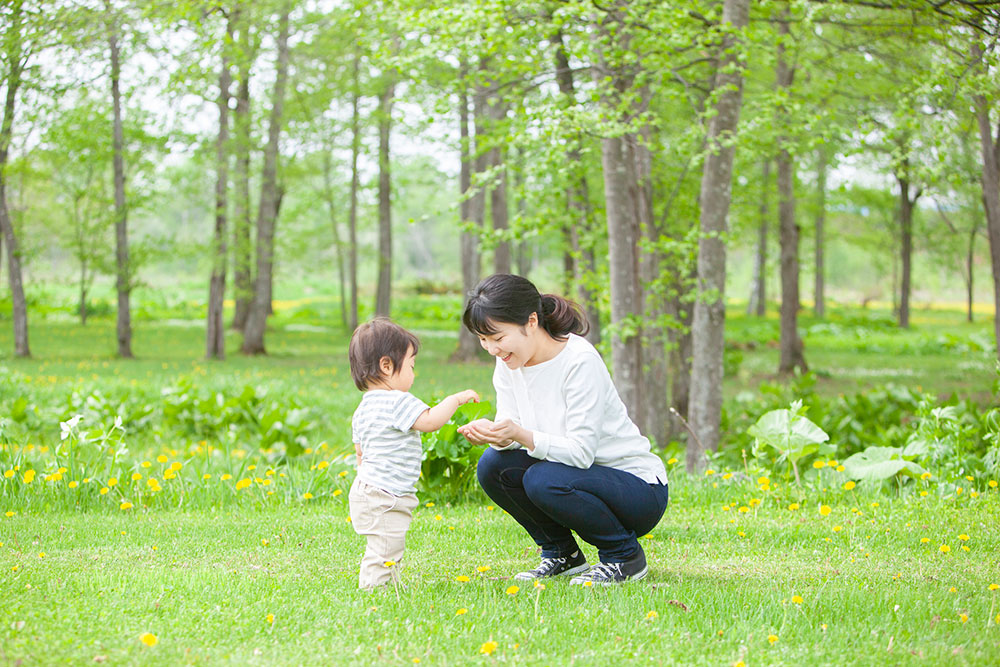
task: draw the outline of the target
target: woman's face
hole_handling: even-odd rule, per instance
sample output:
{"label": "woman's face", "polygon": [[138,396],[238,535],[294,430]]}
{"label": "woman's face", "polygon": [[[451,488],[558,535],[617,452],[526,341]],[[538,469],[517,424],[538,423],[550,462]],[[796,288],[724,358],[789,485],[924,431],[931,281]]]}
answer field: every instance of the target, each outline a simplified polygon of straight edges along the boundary
{"label": "woman's face", "polygon": [[490,323],[497,331],[493,334],[478,336],[482,347],[490,354],[501,359],[512,370],[527,365],[533,358],[537,349],[537,342],[534,334],[537,330],[537,316],[532,313],[527,324],[519,325],[511,323]]}

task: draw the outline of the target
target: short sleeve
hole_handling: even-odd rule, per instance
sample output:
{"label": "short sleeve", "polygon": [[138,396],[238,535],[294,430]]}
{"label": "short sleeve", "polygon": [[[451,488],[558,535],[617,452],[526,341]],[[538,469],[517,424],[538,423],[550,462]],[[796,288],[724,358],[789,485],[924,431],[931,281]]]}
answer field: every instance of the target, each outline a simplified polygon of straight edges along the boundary
{"label": "short sleeve", "polygon": [[408,392],[400,392],[394,403],[392,413],[392,426],[401,431],[408,431],[412,429],[413,425],[417,419],[424,411],[429,409],[428,405]]}

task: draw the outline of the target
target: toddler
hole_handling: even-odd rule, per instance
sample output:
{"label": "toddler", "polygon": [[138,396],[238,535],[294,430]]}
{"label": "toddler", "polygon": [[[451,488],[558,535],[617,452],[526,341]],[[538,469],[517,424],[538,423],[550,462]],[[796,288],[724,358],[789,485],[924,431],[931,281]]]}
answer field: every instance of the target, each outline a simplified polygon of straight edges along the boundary
{"label": "toddler", "polygon": [[480,399],[474,390],[466,390],[449,396],[432,408],[408,392],[415,379],[414,368],[419,342],[416,336],[383,317],[357,327],[348,346],[352,378],[364,395],[352,418],[352,431],[358,462],[358,471],[349,494],[350,513],[353,527],[358,534],[366,537],[367,544],[360,568],[359,587],[369,589],[396,580],[396,564],[402,559],[406,534],[416,505],[415,484],[421,472],[422,450],[419,433],[437,430],[448,421],[460,405]]}

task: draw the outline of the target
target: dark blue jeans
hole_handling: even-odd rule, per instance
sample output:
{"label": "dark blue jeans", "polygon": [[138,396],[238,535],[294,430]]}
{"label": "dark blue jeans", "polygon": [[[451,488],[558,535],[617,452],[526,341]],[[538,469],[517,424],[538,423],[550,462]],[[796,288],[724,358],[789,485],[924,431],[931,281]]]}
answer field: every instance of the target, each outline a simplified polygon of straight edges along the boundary
{"label": "dark blue jeans", "polygon": [[633,474],[612,468],[594,465],[587,469],[532,458],[522,449],[500,451],[490,448],[484,452],[477,465],[478,480],[488,496],[516,520],[542,549],[542,557],[566,557],[578,549],[572,530],[588,543],[597,547],[601,562],[625,562],[641,551],[636,537],[646,534],[656,526],[668,505],[668,488],[666,484],[650,484]]}

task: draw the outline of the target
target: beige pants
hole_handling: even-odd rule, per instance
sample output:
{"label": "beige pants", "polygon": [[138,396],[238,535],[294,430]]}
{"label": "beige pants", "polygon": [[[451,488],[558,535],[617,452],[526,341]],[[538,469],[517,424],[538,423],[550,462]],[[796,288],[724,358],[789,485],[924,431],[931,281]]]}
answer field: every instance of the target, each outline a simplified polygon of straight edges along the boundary
{"label": "beige pants", "polygon": [[[412,519],[412,513],[418,503],[416,496],[412,494],[397,496],[355,479],[349,493],[349,502],[352,525],[358,534],[367,537],[367,546],[360,565],[359,588],[369,589],[398,580],[399,563],[403,555],[405,544],[405,536]],[[394,563],[387,567],[386,562]]]}

